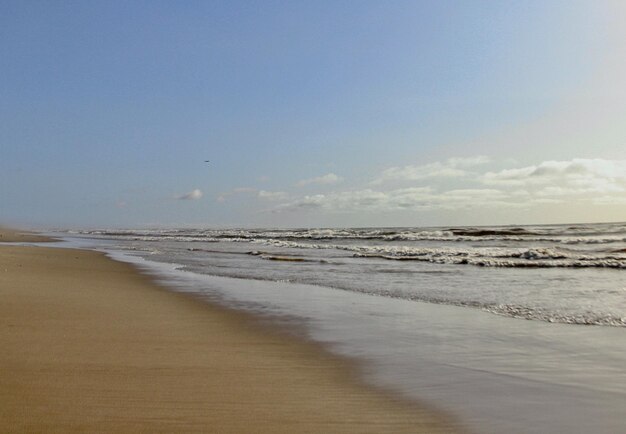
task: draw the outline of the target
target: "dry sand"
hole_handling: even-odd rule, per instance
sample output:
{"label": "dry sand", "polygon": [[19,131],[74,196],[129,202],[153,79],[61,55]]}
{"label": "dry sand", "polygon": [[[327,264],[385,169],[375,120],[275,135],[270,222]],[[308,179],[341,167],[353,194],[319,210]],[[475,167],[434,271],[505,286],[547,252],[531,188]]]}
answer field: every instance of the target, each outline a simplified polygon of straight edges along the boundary
{"label": "dry sand", "polygon": [[454,432],[454,425],[439,415],[364,386],[355,379],[353,366],[322,351],[318,346],[273,332],[246,315],[217,307],[161,288],[129,265],[113,261],[96,252],[62,249],[0,245],[0,432],[94,432],[321,433]]}
{"label": "dry sand", "polygon": [[43,242],[56,241],[48,237],[42,236],[28,231],[24,231],[13,229],[7,228],[0,225],[0,242]]}

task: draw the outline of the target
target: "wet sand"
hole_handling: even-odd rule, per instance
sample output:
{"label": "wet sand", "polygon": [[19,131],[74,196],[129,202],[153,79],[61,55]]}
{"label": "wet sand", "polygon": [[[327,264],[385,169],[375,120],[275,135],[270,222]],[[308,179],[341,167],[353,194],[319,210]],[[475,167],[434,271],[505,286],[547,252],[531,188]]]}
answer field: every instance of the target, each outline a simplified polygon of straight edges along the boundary
{"label": "wet sand", "polygon": [[[458,426],[439,414],[362,385],[356,377],[354,367],[350,362],[329,355],[318,346],[283,335],[260,325],[254,318],[205,303],[160,287],[129,265],[113,261],[98,252],[40,247],[0,245],[0,432],[140,432],[295,433],[421,432],[425,433],[458,432]],[[36,241],[35,235],[16,235],[3,230],[3,240]]]}

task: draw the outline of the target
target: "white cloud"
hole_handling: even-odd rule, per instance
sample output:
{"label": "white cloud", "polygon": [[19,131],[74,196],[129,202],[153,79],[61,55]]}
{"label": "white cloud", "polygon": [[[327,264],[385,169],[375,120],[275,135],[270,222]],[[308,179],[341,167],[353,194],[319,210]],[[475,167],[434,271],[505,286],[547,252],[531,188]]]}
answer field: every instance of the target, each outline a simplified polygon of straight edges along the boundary
{"label": "white cloud", "polygon": [[611,196],[601,196],[597,197],[594,197],[592,201],[596,205],[626,205],[626,196],[619,197]]}
{"label": "white cloud", "polygon": [[333,173],[329,173],[319,177],[301,180],[296,185],[300,187],[312,184],[320,185],[324,185],[335,184],[342,181],[344,179]]}
{"label": "white cloud", "polygon": [[549,205],[554,204],[560,204],[565,202],[565,201],[561,199],[547,198],[535,198],[530,201],[529,204],[538,204],[536,205],[547,204]]}
{"label": "white cloud", "polygon": [[217,201],[221,203],[226,201],[229,197],[236,195],[250,193],[256,193],[257,189],[249,187],[238,187],[229,191],[220,193],[217,199]]}
{"label": "white cloud", "polygon": [[548,182],[557,178],[568,178],[573,180],[578,179],[589,178],[626,179],[626,160],[580,159],[574,159],[569,161],[546,161],[536,165],[515,169],[503,170],[499,172],[489,172],[483,177],[486,181],[495,183],[500,182],[508,182],[512,181],[524,183],[527,182],[533,183],[537,182],[542,183]]}
{"label": "white cloud", "polygon": [[277,212],[286,211],[308,210],[315,209],[336,212],[356,211],[383,212],[409,210],[447,209],[449,210],[498,206],[517,206],[516,202],[508,202],[506,193],[495,189],[460,189],[437,193],[430,187],[395,189],[384,192],[370,189],[303,196],[298,200],[283,204],[273,210]]}
{"label": "white cloud", "polygon": [[571,188],[556,186],[549,186],[537,191],[535,194],[540,197],[546,197],[563,196],[583,194],[590,192],[586,189],[579,189]]}
{"label": "white cloud", "polygon": [[582,159],[573,159],[568,161],[545,161],[539,164],[520,168],[502,170],[498,172],[488,172],[481,177],[482,182],[489,185],[508,186],[521,186],[527,188],[535,188],[548,185],[535,193],[546,196],[556,195],[621,192],[626,188],[626,160]]}
{"label": "white cloud", "polygon": [[199,189],[195,189],[190,192],[180,195],[176,196],[177,201],[178,200],[198,200],[202,198],[203,194],[203,192]]}
{"label": "white cloud", "polygon": [[531,182],[530,177],[533,172],[536,168],[536,166],[527,167],[518,169],[505,169],[498,172],[488,172],[482,176],[483,183],[489,184],[512,185],[523,185]]}
{"label": "white cloud", "polygon": [[[396,179],[410,180],[430,178],[431,186],[388,189],[374,187],[372,182],[368,188],[345,191],[335,191],[290,198],[285,192],[260,191],[256,194],[262,199],[280,201],[271,211],[276,212],[297,211],[301,212],[312,211],[329,214],[361,212],[373,215],[407,211],[472,212],[501,212],[534,208],[543,212],[559,204],[577,204],[582,207],[623,203],[626,197],[626,160],[576,159],[561,161],[545,161],[535,165],[511,168],[482,174],[474,169],[467,169],[491,161],[485,157],[453,159],[421,166],[407,166],[387,169],[377,181]],[[330,183],[334,178],[328,176],[301,181],[300,185]],[[439,181],[445,177],[445,183]]]}
{"label": "white cloud", "polygon": [[478,165],[482,165],[491,162],[491,158],[484,156],[464,157],[449,158],[447,161],[448,164],[454,167],[473,167]]}
{"label": "white cloud", "polygon": [[451,158],[443,162],[436,162],[423,165],[410,165],[399,167],[392,167],[383,171],[381,175],[371,183],[375,185],[388,181],[397,180],[419,180],[433,178],[454,178],[466,176],[471,173],[464,169],[487,163],[491,160],[485,156],[475,156],[477,157],[457,158]]}
{"label": "white cloud", "polygon": [[285,192],[277,191],[270,191],[260,190],[258,193],[258,197],[262,199],[271,200],[282,200],[286,199],[289,195]]}

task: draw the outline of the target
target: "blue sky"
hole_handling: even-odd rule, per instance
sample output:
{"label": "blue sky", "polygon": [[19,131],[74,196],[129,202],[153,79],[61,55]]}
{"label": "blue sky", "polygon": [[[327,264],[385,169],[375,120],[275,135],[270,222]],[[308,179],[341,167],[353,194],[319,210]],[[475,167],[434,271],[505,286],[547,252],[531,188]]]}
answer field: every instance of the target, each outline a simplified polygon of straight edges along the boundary
{"label": "blue sky", "polygon": [[456,1],[176,2],[0,1],[0,222],[47,227],[198,226],[365,226],[536,223],[626,220],[626,31],[622,30],[626,9],[619,1]]}

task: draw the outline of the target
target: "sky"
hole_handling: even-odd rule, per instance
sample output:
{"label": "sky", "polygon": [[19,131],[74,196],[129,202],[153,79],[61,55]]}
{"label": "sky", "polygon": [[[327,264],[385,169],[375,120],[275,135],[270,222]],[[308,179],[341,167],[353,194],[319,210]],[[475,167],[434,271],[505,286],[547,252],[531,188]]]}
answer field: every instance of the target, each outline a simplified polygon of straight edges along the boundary
{"label": "sky", "polygon": [[623,2],[607,0],[343,1],[14,1],[0,0],[0,223],[40,228],[205,227],[338,227],[527,224],[626,221],[626,7]]}

